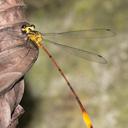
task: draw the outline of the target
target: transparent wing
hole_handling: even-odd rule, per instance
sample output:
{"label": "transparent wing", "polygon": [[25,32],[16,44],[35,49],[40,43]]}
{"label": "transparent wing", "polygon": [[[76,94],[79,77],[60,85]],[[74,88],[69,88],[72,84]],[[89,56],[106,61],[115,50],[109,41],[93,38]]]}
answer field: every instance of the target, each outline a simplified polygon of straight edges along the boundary
{"label": "transparent wing", "polygon": [[[48,42],[53,44],[70,53],[84,59],[94,61],[100,63],[105,63],[107,62],[104,57],[100,56],[99,54],[83,50],[71,47],[66,45],[60,44],[58,43],[60,42],[65,43],[63,44],[73,42],[73,45],[76,41],[77,45],[82,42],[83,43],[81,40],[83,40],[85,42],[84,40],[88,39],[99,38],[104,38],[111,37],[115,35],[115,33],[110,30],[112,29],[89,29],[91,30],[86,30],[72,31],[57,33],[42,33],[43,36],[45,41],[49,41]],[[20,40],[25,38],[21,33],[17,35],[18,34],[14,34],[17,32],[18,33],[17,31],[11,32],[13,31],[8,30],[10,31],[6,31],[8,36],[9,34],[11,37],[12,39],[12,37],[16,40],[20,39]],[[16,35],[18,36],[15,36]]]}
{"label": "transparent wing", "polygon": [[[79,42],[82,42],[87,39],[94,39],[99,38],[97,39],[111,37],[115,35],[115,31],[114,33],[111,29],[87,29],[89,30],[84,30],[70,31],[66,32],[54,33],[42,33],[43,37],[46,39],[56,42],[61,42],[65,44],[66,43],[73,43],[74,45],[75,41],[78,45]],[[3,39],[3,33],[5,34],[6,32],[6,35],[10,35],[12,39],[16,40],[25,38],[25,37],[21,32],[20,30],[13,30],[9,28],[7,29],[1,29],[0,32],[0,36],[2,41]]]}
{"label": "transparent wing", "polygon": [[83,41],[87,39],[105,38],[114,36],[116,34],[110,30],[112,29],[87,29],[89,30],[84,30],[72,31],[57,33],[42,33],[42,34],[44,37],[46,39],[57,42],[68,43],[66,42],[71,43],[69,42],[73,43],[76,42],[78,43]]}
{"label": "transparent wing", "polygon": [[99,54],[88,51],[87,51],[80,49],[72,47],[65,45],[59,44],[53,41],[45,39],[44,41],[46,41],[57,46],[63,50],[71,54],[79,57],[83,59],[89,60],[90,61],[94,61],[95,62],[104,64],[107,63],[106,59],[100,55]]}

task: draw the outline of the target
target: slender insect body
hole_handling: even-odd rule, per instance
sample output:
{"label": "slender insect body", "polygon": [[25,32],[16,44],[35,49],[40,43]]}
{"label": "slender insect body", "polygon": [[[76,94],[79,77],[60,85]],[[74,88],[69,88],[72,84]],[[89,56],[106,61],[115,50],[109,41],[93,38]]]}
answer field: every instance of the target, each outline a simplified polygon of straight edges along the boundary
{"label": "slender insect body", "polygon": [[85,108],[79,98],[75,91],[71,85],[68,79],[65,75],[63,71],[57,63],[56,61],[50,52],[45,47],[42,42],[45,41],[47,41],[68,51],[73,54],[78,56],[84,59],[91,60],[100,63],[106,63],[106,59],[100,55],[95,53],[84,50],[83,50],[76,48],[70,47],[70,46],[57,43],[53,40],[51,39],[47,39],[47,37],[52,36],[60,38],[63,37],[69,37],[69,38],[73,37],[74,34],[75,38],[75,39],[79,39],[81,37],[88,37],[90,38],[89,34],[94,35],[98,35],[95,37],[100,37],[98,36],[102,34],[100,33],[103,33],[103,37],[105,37],[105,34],[113,36],[113,33],[109,31],[111,30],[109,29],[99,29],[89,30],[73,31],[58,33],[44,33],[43,35],[38,31],[35,30],[35,26],[28,23],[27,23],[23,25],[21,29],[22,33],[26,35],[27,39],[27,40],[31,42],[37,46],[37,48],[42,48],[44,51],[48,56],[53,64],[57,69],[58,71],[64,79],[72,93],[78,104],[81,110],[83,118],[84,121],[87,126],[87,128],[93,128],[92,122]]}

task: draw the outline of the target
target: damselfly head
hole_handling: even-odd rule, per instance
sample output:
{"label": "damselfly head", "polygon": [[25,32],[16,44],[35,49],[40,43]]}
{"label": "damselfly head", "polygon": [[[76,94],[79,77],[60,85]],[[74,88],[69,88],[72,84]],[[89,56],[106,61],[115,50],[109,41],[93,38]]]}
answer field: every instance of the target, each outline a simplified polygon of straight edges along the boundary
{"label": "damselfly head", "polygon": [[35,30],[35,25],[27,23],[23,25],[22,24],[21,30],[23,34],[27,34],[30,33],[30,32]]}

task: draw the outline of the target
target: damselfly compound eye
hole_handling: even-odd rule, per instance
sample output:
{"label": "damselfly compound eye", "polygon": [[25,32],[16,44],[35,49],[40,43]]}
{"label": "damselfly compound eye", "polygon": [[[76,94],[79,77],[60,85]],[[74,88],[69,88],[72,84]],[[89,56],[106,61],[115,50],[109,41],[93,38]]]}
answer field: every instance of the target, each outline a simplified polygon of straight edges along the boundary
{"label": "damselfly compound eye", "polygon": [[33,30],[35,29],[35,25],[32,24],[31,27],[32,31]]}

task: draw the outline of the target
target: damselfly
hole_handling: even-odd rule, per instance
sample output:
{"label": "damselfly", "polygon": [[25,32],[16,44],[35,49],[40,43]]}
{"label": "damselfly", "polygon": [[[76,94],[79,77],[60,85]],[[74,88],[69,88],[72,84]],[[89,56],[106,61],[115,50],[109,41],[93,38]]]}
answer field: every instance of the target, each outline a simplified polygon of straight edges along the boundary
{"label": "damselfly", "polygon": [[[57,68],[61,75],[63,77],[71,91],[75,98],[78,104],[79,105],[82,112],[83,117],[84,121],[86,124],[88,128],[93,128],[92,122],[86,110],[82,104],[79,98],[74,90],[71,85],[69,81],[62,70],[53,57],[49,51],[48,51],[43,42],[47,41],[47,42],[51,43],[72,54],[76,55],[81,58],[89,60],[100,63],[104,63],[103,64],[107,62],[105,58],[100,55],[99,54],[88,51],[83,50],[81,49],[70,47],[70,46],[58,43],[57,39],[61,40],[68,39],[74,39],[74,41],[79,41],[79,39],[95,38],[108,37],[112,36],[115,34],[109,29],[95,29],[85,30],[73,31],[57,33],[42,33],[38,31],[35,30],[35,26],[28,23],[26,23],[22,25],[21,30],[22,34],[25,35],[26,39],[26,42],[30,42],[36,46],[38,48],[42,48],[48,56],[52,62],[55,67]],[[22,38],[20,37],[15,37],[18,38]]]}

